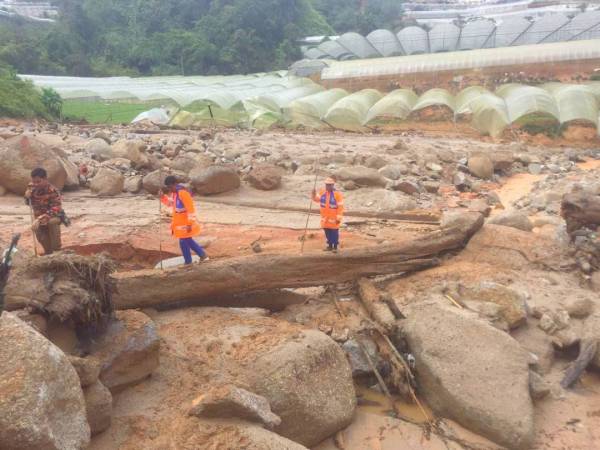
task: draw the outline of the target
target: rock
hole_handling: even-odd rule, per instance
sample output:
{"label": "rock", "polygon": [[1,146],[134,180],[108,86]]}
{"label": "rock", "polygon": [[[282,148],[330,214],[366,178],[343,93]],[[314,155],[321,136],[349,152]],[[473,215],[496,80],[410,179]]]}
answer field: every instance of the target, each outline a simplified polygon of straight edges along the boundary
{"label": "rock", "polygon": [[458,190],[462,192],[466,191],[470,188],[471,184],[464,173],[462,172],[456,172],[453,177],[453,183],[454,185],[457,189]]}
{"label": "rock", "polygon": [[403,181],[401,182],[397,182],[392,184],[391,186],[392,190],[400,191],[405,193],[409,195],[411,195],[419,192],[419,187],[417,184],[410,181]]}
{"label": "rock", "polygon": [[111,146],[103,139],[96,138],[89,141],[85,144],[84,151],[88,154],[94,159],[98,161],[103,161],[108,160],[114,158],[114,154]]}
{"label": "rock", "polygon": [[526,322],[527,318],[525,299],[519,292],[497,283],[489,282],[482,282],[476,287],[469,289],[460,289],[461,299],[463,296],[471,300],[487,302],[496,304],[500,306],[500,316],[504,319],[511,329],[516,328]]}
{"label": "rock", "polygon": [[105,168],[100,168],[90,183],[90,188],[93,193],[100,196],[114,196],[123,192],[125,178],[121,173],[111,169]]}
{"label": "rock", "polygon": [[258,354],[253,362],[253,369],[247,382],[253,392],[263,396],[269,400],[273,412],[281,418],[282,424],[273,430],[279,434],[306,446],[313,446],[351,423],[356,403],[351,370],[343,350],[325,334],[314,330],[305,330],[296,339],[284,342],[268,353]]}
{"label": "rock", "polygon": [[587,297],[575,296],[577,297],[568,297],[563,300],[562,305],[568,313],[570,317],[575,318],[585,318],[594,312],[596,304],[591,298]]}
{"label": "rock", "polygon": [[550,392],[550,385],[544,380],[542,376],[537,373],[533,371],[529,371],[529,385],[531,398],[535,400],[539,400],[547,396]]}
{"label": "rock", "polygon": [[101,365],[100,381],[113,392],[134,384],[148,377],[158,366],[160,340],[154,323],[148,316],[138,311],[126,310],[116,312],[116,319],[109,326],[105,334],[92,344],[91,355],[99,360]]}
{"label": "rock", "polygon": [[440,415],[451,418],[469,429],[481,434],[498,443],[513,448],[528,449],[534,438],[533,407],[529,392],[528,355],[515,340],[507,334],[492,327],[485,322],[462,310],[433,302],[420,302],[403,310],[407,318],[402,321],[402,330],[412,352],[416,357],[416,372],[423,392],[430,406]]}
{"label": "rock", "polygon": [[342,185],[343,189],[347,191],[351,191],[354,190],[359,189],[359,187],[354,181],[350,180],[343,182]]}
{"label": "rock", "polygon": [[175,420],[169,433],[163,434],[149,441],[150,447],[137,447],[152,450],[178,449],[219,450],[309,450],[303,446],[257,425],[236,420],[208,419],[199,419],[195,417],[186,417]]}
{"label": "rock", "polygon": [[89,424],[92,436],[108,429],[111,424],[111,420],[113,399],[110,390],[105,387],[99,380],[93,384],[85,388],[84,393],[87,416],[87,420]]}
{"label": "rock", "polygon": [[269,428],[273,428],[281,424],[281,419],[275,414],[271,410],[268,400],[263,397],[233,385],[228,385],[217,388],[215,388],[195,399],[188,414],[197,417],[220,418],[236,418],[256,422],[261,422]]}
{"label": "rock", "polygon": [[515,160],[515,157],[512,151],[495,151],[490,154],[493,165],[494,171],[500,171],[505,172],[510,170]]}
{"label": "rock", "polygon": [[425,442],[422,428],[409,422],[381,415],[358,410],[351,425],[340,433],[340,439],[343,443],[343,447],[336,445],[334,438],[330,438],[313,449],[316,450],[338,450],[342,448],[346,450],[433,450],[447,450],[455,447],[448,446],[434,433]]}
{"label": "rock", "polygon": [[93,136],[94,139],[100,139],[104,140],[107,144],[111,144],[111,140],[110,135],[107,131],[97,131]]}
{"label": "rock", "polygon": [[533,227],[528,217],[524,212],[518,211],[506,211],[495,216],[491,218],[488,222],[491,224],[506,226],[515,228],[520,230],[529,232],[533,230]]}
{"label": "rock", "polygon": [[5,196],[7,192],[6,188],[3,187],[5,186],[0,185],[0,197]]}
{"label": "rock", "polygon": [[346,167],[339,169],[336,173],[336,177],[341,181],[346,181],[350,180],[360,186],[372,186],[385,187],[387,183],[385,179],[377,170],[361,166],[353,166],[351,167]]}
{"label": "rock", "polygon": [[371,155],[365,159],[364,164],[367,167],[373,169],[380,169],[387,165],[388,163],[387,159],[383,158],[382,156],[376,155]]}
{"label": "rock", "polygon": [[132,164],[129,159],[118,157],[120,158],[113,158],[105,161],[101,163],[100,167],[108,168],[119,171],[123,172],[127,172],[131,170]]}
{"label": "rock", "polygon": [[97,359],[89,357],[83,358],[71,355],[68,355],[69,360],[75,369],[79,377],[80,381],[82,387],[87,387],[97,382],[99,377],[101,368],[100,363]]}
{"label": "rock", "polygon": [[5,311],[0,318],[0,399],[0,447],[4,449],[35,450],[40,449],[57,450],[86,448],[90,441],[90,430],[86,418],[85,403],[78,376],[65,354],[41,335],[11,313]]}
{"label": "rock", "polygon": [[132,176],[134,177],[129,177],[125,180],[124,185],[124,191],[126,192],[133,193],[137,193],[141,191],[143,187],[143,178],[140,176]]}
{"label": "rock", "polygon": [[429,170],[433,172],[438,172],[438,173],[443,171],[443,167],[439,164],[432,162],[428,162],[425,167]]}
{"label": "rock", "polygon": [[542,170],[542,168],[541,164],[535,163],[531,163],[533,164],[529,164],[528,169],[529,173],[534,175],[538,175],[541,174]]}
{"label": "rock", "polygon": [[79,170],[77,166],[69,160],[67,153],[59,148],[55,147],[51,149],[54,152],[63,168],[66,174],[66,178],[64,184],[64,189],[77,189],[79,186]]}
{"label": "rock", "polygon": [[583,327],[581,345],[580,347],[583,348],[587,343],[591,341],[595,341],[599,342],[599,348],[597,351],[595,356],[590,363],[592,367],[596,369],[600,369],[600,313],[598,311],[584,320]]}
{"label": "rock", "polygon": [[[361,347],[355,338],[353,338],[346,341],[342,346],[347,355],[352,371],[352,377],[358,377],[372,374],[373,371]],[[362,337],[360,339],[364,348],[368,353],[373,363],[377,366],[380,361],[377,346],[373,340]]]}
{"label": "rock", "polygon": [[492,209],[488,202],[481,198],[472,200],[469,204],[469,211],[474,212],[480,213],[485,217],[489,217]]}
{"label": "rock", "polygon": [[515,340],[517,340],[526,351],[536,356],[535,370],[543,375],[549,373],[555,361],[555,353],[552,341],[550,337],[536,326],[527,325],[514,330],[511,334]]}
{"label": "rock", "polygon": [[247,176],[246,178],[250,185],[256,189],[268,191],[276,189],[281,186],[282,176],[282,169],[274,166],[262,165],[253,168]]}
{"label": "rock", "polygon": [[196,168],[190,172],[191,183],[194,189],[198,194],[207,195],[217,194],[231,191],[240,187],[241,183],[240,178],[234,168],[226,166],[212,166],[208,168]]}
{"label": "rock", "polygon": [[164,171],[156,170],[146,175],[142,180],[142,185],[144,190],[149,193],[154,195],[158,194],[159,190],[164,189],[164,180],[169,174]]}
{"label": "rock", "polygon": [[21,135],[0,143],[0,184],[7,190],[19,195],[24,194],[30,181],[31,170],[38,167],[43,167],[48,173],[48,179],[57,189],[62,190],[67,181],[68,175],[65,169],[63,158],[52,148],[45,145],[33,137]]}
{"label": "rock", "polygon": [[439,182],[431,181],[426,181],[421,183],[426,192],[435,194],[436,192],[437,194],[440,188],[440,184]]}
{"label": "rock", "polygon": [[384,177],[393,180],[397,180],[401,178],[404,174],[408,173],[408,169],[404,166],[399,164],[391,164],[383,167],[379,169],[379,173]]}
{"label": "rock", "polygon": [[131,161],[133,166],[137,169],[150,168],[150,161],[148,157],[145,153],[146,146],[144,142],[139,140],[129,140],[123,139],[116,142],[112,147],[113,155],[116,157],[125,158]]}
{"label": "rock", "polygon": [[474,154],[469,158],[468,163],[468,168],[471,174],[478,177],[482,179],[492,179],[494,171],[494,166],[492,161],[488,155],[482,154]]}
{"label": "rock", "polygon": [[199,164],[197,159],[192,157],[184,156],[177,156],[174,160],[169,162],[169,166],[171,169],[180,171],[188,174]]}

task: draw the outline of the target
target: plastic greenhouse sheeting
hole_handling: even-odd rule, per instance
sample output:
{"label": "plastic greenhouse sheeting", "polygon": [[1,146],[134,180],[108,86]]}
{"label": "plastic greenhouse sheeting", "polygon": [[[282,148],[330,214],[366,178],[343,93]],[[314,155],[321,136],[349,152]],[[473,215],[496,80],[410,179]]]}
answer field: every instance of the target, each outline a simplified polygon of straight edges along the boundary
{"label": "plastic greenhouse sheeting", "polygon": [[540,117],[551,118],[558,122],[560,118],[558,107],[554,98],[548,91],[538,87],[511,84],[499,87],[496,91],[496,94],[503,98],[505,101],[508,112],[508,116],[511,123],[519,122],[521,124],[525,124],[537,122]]}
{"label": "plastic greenhouse sheeting", "polygon": [[487,89],[481,86],[472,86],[462,90],[456,95],[455,100],[455,114],[458,115],[464,114],[468,114],[472,113],[471,104],[477,98],[484,94],[492,94]]}
{"label": "plastic greenhouse sheeting", "polygon": [[435,25],[429,33],[429,42],[431,53],[446,52],[451,52],[457,50],[459,37],[461,32],[460,28],[450,23]]}
{"label": "plastic greenhouse sheeting", "polygon": [[513,45],[519,37],[525,35],[532,26],[532,22],[522,17],[517,17],[509,20],[505,20],[497,26],[493,39],[494,41],[494,47],[507,47]]}
{"label": "plastic greenhouse sheeting", "polygon": [[336,41],[326,41],[318,46],[317,49],[336,59],[346,59],[349,57],[355,57],[355,55],[347,48],[342,45]]}
{"label": "plastic greenhouse sheeting", "polygon": [[541,87],[552,94],[558,107],[560,124],[565,124],[572,121],[581,120],[589,122],[595,125],[598,125],[599,103],[593,90],[587,86],[579,85],[565,85],[558,83],[550,83]]}
{"label": "plastic greenhouse sheeting", "polygon": [[[544,40],[544,42],[556,42],[569,40],[577,38],[581,40],[581,36],[596,28],[600,25],[600,11],[587,11],[577,15],[568,23],[553,33]],[[588,36],[590,37],[583,37],[583,39],[590,39],[595,37]]]}
{"label": "plastic greenhouse sheeting", "polygon": [[355,32],[350,32],[342,35],[337,41],[339,44],[346,48],[358,58],[371,58],[380,56],[379,52],[375,49],[365,37]]}
{"label": "plastic greenhouse sheeting", "polygon": [[154,108],[147,111],[141,113],[134,118],[130,123],[135,123],[145,121],[149,121],[155,124],[165,125],[169,123],[170,119],[168,112],[162,108]]}
{"label": "plastic greenhouse sheeting", "polygon": [[454,112],[455,108],[455,101],[454,97],[451,93],[444,89],[434,88],[429,90],[420,96],[417,102],[413,107],[413,111],[417,111],[431,106],[446,106]]}
{"label": "plastic greenhouse sheeting", "polygon": [[364,125],[369,109],[378,101],[382,98],[382,94],[378,91],[373,89],[365,89],[352,94],[336,102],[327,112],[323,120],[335,128],[351,131],[360,131],[364,129]]}
{"label": "plastic greenhouse sheeting", "polygon": [[562,14],[558,13],[543,16],[533,23],[531,27],[512,44],[515,45],[523,45],[541,43],[547,38],[569,22],[569,18]]}
{"label": "plastic greenhouse sheeting", "polygon": [[458,46],[458,50],[470,50],[491,47],[493,46],[490,39],[495,30],[495,26],[493,22],[489,20],[476,20],[467,23],[463,28],[460,36],[460,40]]}
{"label": "plastic greenhouse sheeting", "polygon": [[398,89],[386,95],[369,109],[366,117],[365,124],[368,125],[387,124],[406,119],[410,114],[418,99],[417,95],[412,90],[404,89]]}
{"label": "plastic greenhouse sheeting", "polygon": [[483,134],[487,134],[493,137],[497,137],[501,135],[505,129],[510,123],[505,101],[500,97],[491,93],[484,93],[470,102],[470,108],[472,115],[472,126]]}
{"label": "plastic greenhouse sheeting", "polygon": [[427,32],[422,28],[414,26],[410,26],[403,29],[399,32],[397,34],[398,39],[402,47],[407,55],[412,55],[428,53],[430,52],[429,43],[429,37]]}
{"label": "plastic greenhouse sheeting", "polygon": [[396,35],[390,31],[385,29],[379,29],[370,33],[366,38],[374,48],[378,51],[380,55],[385,57],[402,55],[404,52]]}
{"label": "plastic greenhouse sheeting", "polygon": [[348,96],[348,92],[342,89],[335,88],[333,89],[321,92],[292,101],[288,106],[283,108],[284,118],[292,126],[301,126],[318,129],[328,126],[322,120],[325,115],[331,106],[344,97]]}

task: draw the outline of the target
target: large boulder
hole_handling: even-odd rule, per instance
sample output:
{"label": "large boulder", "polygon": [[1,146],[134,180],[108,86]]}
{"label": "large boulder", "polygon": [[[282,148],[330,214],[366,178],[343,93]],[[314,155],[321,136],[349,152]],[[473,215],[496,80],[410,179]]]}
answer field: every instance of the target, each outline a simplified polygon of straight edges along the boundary
{"label": "large boulder", "polygon": [[506,226],[515,228],[524,231],[532,231],[533,227],[530,221],[528,215],[521,211],[508,211],[497,215],[492,218],[487,222],[492,224]]}
{"label": "large boulder", "polygon": [[171,161],[168,162],[169,167],[174,170],[180,171],[189,174],[196,166],[200,165],[199,161],[195,158],[188,156],[184,156],[180,155],[175,158]]}
{"label": "large boulder", "polygon": [[68,178],[64,159],[52,148],[31,136],[21,135],[0,143],[0,184],[8,190],[19,195],[24,194],[30,181],[31,170],[38,167],[43,167],[48,173],[49,180],[57,189],[62,190]]}
{"label": "large boulder", "polygon": [[424,301],[403,310],[407,318],[402,322],[402,329],[412,352],[416,357],[416,372],[422,391],[431,407],[439,414],[455,420],[464,426],[506,447],[523,449],[530,448],[534,435],[533,406],[529,391],[529,356],[513,338],[471,314],[453,307],[433,301]]}
{"label": "large boulder", "polygon": [[90,188],[93,193],[100,196],[114,196],[123,192],[125,180],[124,176],[120,172],[106,168],[100,168],[90,183]]}
{"label": "large boulder", "polygon": [[499,307],[498,314],[505,321],[509,328],[514,329],[525,323],[527,319],[526,302],[524,297],[521,293],[506,286],[492,282],[482,282],[474,287],[460,287],[460,293],[461,299],[476,302],[492,303]]}
{"label": "large boulder", "polygon": [[77,373],[64,353],[40,334],[11,313],[5,312],[0,318],[0,449],[36,450],[40,449],[57,450],[86,448],[90,440],[90,429],[87,422],[84,398]]}
{"label": "large boulder", "polygon": [[197,167],[190,172],[190,181],[196,193],[204,195],[209,195],[222,193],[234,190],[240,187],[241,183],[240,177],[234,168],[226,166],[219,166],[215,165],[207,168]]}
{"label": "large boulder", "polygon": [[253,168],[247,176],[247,180],[251,186],[257,189],[267,191],[276,189],[281,185],[282,177],[282,169],[274,166],[262,165]]}
{"label": "large boulder", "polygon": [[337,179],[341,181],[348,181],[350,180],[360,186],[368,186],[385,187],[387,183],[386,179],[375,169],[369,168],[362,166],[355,166],[351,167],[345,167],[338,170],[335,175]]}
{"label": "large boulder", "polygon": [[89,386],[84,389],[84,395],[86,407],[87,420],[89,424],[92,436],[101,432],[109,428],[111,424],[111,420],[113,400],[111,392],[99,381],[96,381],[95,383]]}
{"label": "large boulder", "polygon": [[139,311],[127,310],[116,312],[116,319],[109,325],[107,330],[92,346],[91,355],[101,362],[100,382],[113,392],[118,391],[125,387],[135,384],[146,378],[159,366],[159,356],[160,340],[154,323],[149,317]]}
{"label": "large boulder", "polygon": [[253,368],[246,381],[252,391],[268,399],[272,409],[282,420],[282,424],[273,430],[279,434],[306,446],[314,445],[351,423],[356,403],[351,369],[344,352],[333,340],[323,333],[313,330],[305,330],[293,340],[287,340],[267,353],[258,354],[253,362]]}
{"label": "large boulder", "polygon": [[94,159],[98,161],[103,161],[114,158],[113,148],[104,140],[99,138],[95,138],[87,142],[84,147],[84,151],[88,154]]}
{"label": "large boulder", "polygon": [[77,189],[79,186],[79,170],[77,166],[69,160],[66,152],[61,149],[57,147],[53,147],[52,149],[56,155],[66,174],[66,177],[64,185],[64,189]]}
{"label": "large boulder", "polygon": [[150,173],[143,177],[142,182],[142,186],[145,191],[151,194],[155,195],[161,190],[165,190],[164,182],[167,176],[171,175],[175,177],[178,183],[185,183],[189,182],[189,177],[184,173],[180,172],[176,172],[161,170],[157,170]]}
{"label": "large boulder", "polygon": [[113,157],[120,158],[124,158],[130,160],[134,168],[140,169],[150,167],[150,161],[147,154],[145,152],[146,145],[143,141],[122,139],[116,142],[112,147]]}
{"label": "large boulder", "polygon": [[480,178],[485,179],[492,179],[494,172],[494,165],[490,157],[484,154],[475,154],[468,159],[468,168],[471,174]]}
{"label": "large boulder", "polygon": [[393,180],[398,180],[404,175],[408,173],[408,170],[406,166],[399,164],[391,164],[383,167],[379,169],[379,173],[386,178]]}
{"label": "large boulder", "polygon": [[125,180],[124,185],[124,189],[126,192],[133,193],[137,193],[141,191],[143,186],[143,178],[140,176],[135,176],[129,177]]}

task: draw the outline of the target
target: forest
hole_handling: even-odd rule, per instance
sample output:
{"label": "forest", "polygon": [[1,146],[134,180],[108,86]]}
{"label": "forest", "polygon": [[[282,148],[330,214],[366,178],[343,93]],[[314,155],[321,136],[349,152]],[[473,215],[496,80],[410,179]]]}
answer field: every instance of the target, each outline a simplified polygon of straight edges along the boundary
{"label": "forest", "polygon": [[0,63],[11,67],[18,73],[83,76],[205,75],[250,73],[284,69],[301,57],[297,39],[310,35],[338,34],[348,31],[368,32],[380,27],[393,28],[401,13],[401,0],[116,0],[55,0],[61,14],[55,23],[45,24],[12,18],[0,18]]}

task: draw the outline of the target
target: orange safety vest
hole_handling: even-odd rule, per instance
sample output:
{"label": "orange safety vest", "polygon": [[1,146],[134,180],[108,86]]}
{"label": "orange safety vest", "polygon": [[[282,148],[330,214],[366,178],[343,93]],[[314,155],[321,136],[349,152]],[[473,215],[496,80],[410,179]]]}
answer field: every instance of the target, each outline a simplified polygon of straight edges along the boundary
{"label": "orange safety vest", "polygon": [[343,216],[344,209],[343,200],[343,195],[337,191],[328,192],[327,190],[322,190],[313,200],[320,204],[321,224],[321,228],[332,229],[339,229]]}
{"label": "orange safety vest", "polygon": [[[161,199],[162,203],[173,208],[171,227],[171,232],[176,238],[183,239],[193,237],[199,235],[201,230],[196,218],[196,212],[194,203],[191,194],[184,188],[178,185],[175,192],[171,194],[171,198],[165,196]],[[188,226],[191,226],[191,231],[188,231]]]}

